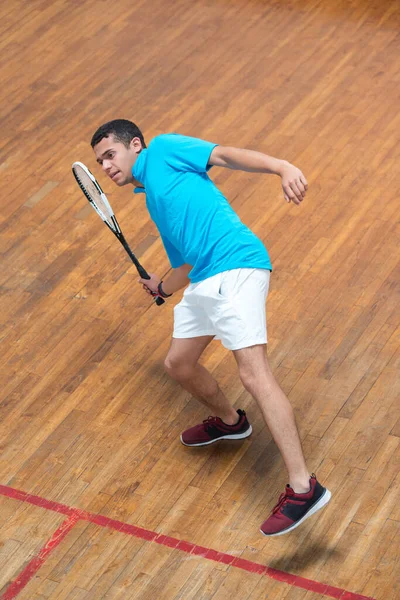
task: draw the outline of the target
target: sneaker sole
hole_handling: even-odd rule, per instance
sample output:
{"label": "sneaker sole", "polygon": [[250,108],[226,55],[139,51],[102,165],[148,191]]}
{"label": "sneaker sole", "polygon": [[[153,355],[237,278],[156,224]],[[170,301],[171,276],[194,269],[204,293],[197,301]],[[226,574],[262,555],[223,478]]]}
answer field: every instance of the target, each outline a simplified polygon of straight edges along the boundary
{"label": "sneaker sole", "polygon": [[182,444],[188,447],[198,447],[210,445],[214,443],[218,442],[222,440],[239,440],[244,439],[250,436],[252,432],[252,426],[250,425],[246,432],[239,434],[233,434],[222,436],[212,440],[206,442],[196,443],[185,443],[183,440],[181,434],[180,439]]}
{"label": "sneaker sole", "polygon": [[260,528],[260,532],[266,537],[273,537],[286,534],[292,531],[300,525],[307,519],[325,506],[330,501],[331,497],[331,492],[326,488],[325,491],[321,497],[318,501],[303,517],[303,518],[296,522],[292,525],[284,530],[276,533],[268,534],[264,533]]}

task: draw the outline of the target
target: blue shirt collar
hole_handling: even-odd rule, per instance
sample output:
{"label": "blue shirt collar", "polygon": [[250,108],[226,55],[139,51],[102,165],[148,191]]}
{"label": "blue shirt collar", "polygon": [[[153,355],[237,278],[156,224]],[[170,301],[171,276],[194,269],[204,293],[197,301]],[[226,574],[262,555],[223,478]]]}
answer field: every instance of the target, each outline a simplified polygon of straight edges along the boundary
{"label": "blue shirt collar", "polygon": [[135,187],[133,191],[134,191],[134,195],[135,194],[145,193],[146,191],[144,187],[141,187],[137,186],[139,187]]}
{"label": "blue shirt collar", "polygon": [[[140,182],[144,186],[145,184],[145,180],[147,157],[147,149],[142,149],[135,163],[132,168],[132,174],[135,179]],[[145,187],[135,187],[134,189],[134,193],[145,193]]]}

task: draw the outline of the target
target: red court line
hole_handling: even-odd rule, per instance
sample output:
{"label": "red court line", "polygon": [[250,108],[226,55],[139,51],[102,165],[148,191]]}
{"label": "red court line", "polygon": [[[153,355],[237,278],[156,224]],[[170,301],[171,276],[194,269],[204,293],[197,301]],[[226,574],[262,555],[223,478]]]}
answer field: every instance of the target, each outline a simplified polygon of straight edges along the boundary
{"label": "red court line", "polygon": [[44,563],[51,552],[58,546],[79,520],[79,516],[76,514],[72,514],[63,522],[50,539],[42,548],[39,552],[28,564],[17,577],[9,586],[1,598],[1,600],[13,600],[35,575]]}
{"label": "red court line", "polygon": [[[79,520],[85,521],[142,539],[175,549],[193,555],[201,556],[206,559],[232,566],[254,574],[260,574],[293,586],[334,598],[338,600],[375,600],[370,597],[348,591],[279,570],[257,563],[208,548],[196,545],[196,544],[154,532],[98,514],[89,512],[52,501],[0,484],[0,495],[23,501],[42,508],[64,514],[69,517],[59,528],[39,553],[37,557],[33,559],[6,591],[0,600],[12,600],[28,582],[42,565],[52,550],[60,543]],[[20,582],[16,592],[12,595],[7,595],[18,582]],[[22,586],[21,579],[25,582]]]}

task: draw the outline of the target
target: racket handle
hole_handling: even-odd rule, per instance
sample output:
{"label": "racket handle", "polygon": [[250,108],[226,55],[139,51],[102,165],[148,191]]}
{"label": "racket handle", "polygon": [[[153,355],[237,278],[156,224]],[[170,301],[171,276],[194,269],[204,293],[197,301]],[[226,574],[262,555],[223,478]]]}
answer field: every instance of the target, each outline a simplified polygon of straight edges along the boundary
{"label": "racket handle", "polygon": [[[139,274],[142,279],[150,279],[150,277],[146,270],[140,265],[137,268]],[[160,306],[165,303],[165,300],[160,296],[155,296],[155,301],[156,305]]]}
{"label": "racket handle", "polygon": [[135,265],[137,266],[137,270],[139,274],[142,279],[150,279],[150,275],[147,272],[143,267]]}
{"label": "racket handle", "polygon": [[[139,274],[142,279],[150,279],[150,276],[138,260],[131,250],[121,231],[118,237],[132,261],[134,263]],[[164,299],[160,296],[155,296],[155,303],[159,306],[165,303]]]}

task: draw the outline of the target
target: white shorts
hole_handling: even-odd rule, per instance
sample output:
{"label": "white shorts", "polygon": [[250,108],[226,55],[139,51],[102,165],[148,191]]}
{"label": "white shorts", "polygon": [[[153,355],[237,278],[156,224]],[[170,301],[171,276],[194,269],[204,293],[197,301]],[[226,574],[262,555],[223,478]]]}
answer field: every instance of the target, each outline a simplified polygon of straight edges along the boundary
{"label": "white shorts", "polygon": [[192,338],[202,336],[216,336],[228,350],[235,350],[259,344],[266,344],[267,340],[266,319],[266,301],[269,285],[270,271],[265,269],[240,268],[223,272],[197,283],[192,283],[186,288],[182,300],[174,309],[174,327],[173,338]]}

